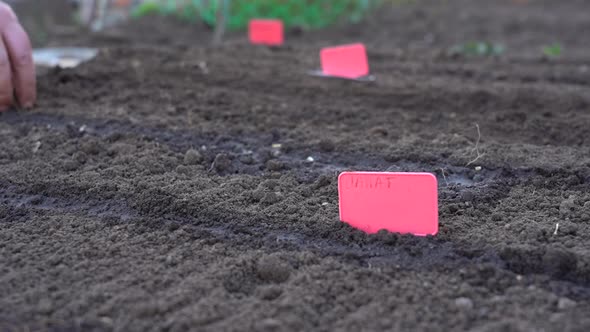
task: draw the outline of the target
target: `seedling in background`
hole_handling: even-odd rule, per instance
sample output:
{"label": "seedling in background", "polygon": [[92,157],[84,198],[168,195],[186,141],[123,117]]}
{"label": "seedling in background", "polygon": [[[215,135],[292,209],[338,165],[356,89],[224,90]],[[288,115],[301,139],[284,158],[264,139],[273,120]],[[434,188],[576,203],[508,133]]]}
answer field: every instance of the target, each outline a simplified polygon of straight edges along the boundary
{"label": "seedling in background", "polygon": [[500,55],[506,50],[502,45],[489,42],[469,42],[467,43],[453,46],[448,52],[452,55],[456,55],[479,56],[495,56]]}
{"label": "seedling in background", "polygon": [[438,231],[438,186],[436,177],[429,173],[364,172],[345,172],[340,175],[338,180],[340,219],[352,226],[368,233],[375,233],[383,229],[391,232],[402,233],[409,233],[420,236],[435,235]]}
{"label": "seedling in background", "polygon": [[132,16],[136,18],[157,14],[162,14],[164,13],[161,7],[161,5],[155,2],[145,2],[140,5],[133,10],[132,15]]}
{"label": "seedling in background", "polygon": [[542,50],[544,55],[548,57],[554,58],[559,57],[562,55],[563,49],[561,45],[556,43],[555,44],[544,46]]}

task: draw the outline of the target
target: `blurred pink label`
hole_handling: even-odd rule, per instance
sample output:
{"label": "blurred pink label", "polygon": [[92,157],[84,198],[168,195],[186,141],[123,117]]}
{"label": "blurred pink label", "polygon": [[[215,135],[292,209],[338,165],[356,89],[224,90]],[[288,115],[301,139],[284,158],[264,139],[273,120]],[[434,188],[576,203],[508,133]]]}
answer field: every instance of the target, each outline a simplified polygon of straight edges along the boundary
{"label": "blurred pink label", "polygon": [[284,40],[284,26],[282,20],[268,19],[254,19],[249,22],[249,39],[252,44],[258,44],[274,46],[278,46],[283,44]]}
{"label": "blurred pink label", "polygon": [[365,45],[360,43],[333,47],[329,47],[322,49],[320,55],[321,59],[322,71],[326,75],[353,79],[369,75],[369,67],[367,54]]}

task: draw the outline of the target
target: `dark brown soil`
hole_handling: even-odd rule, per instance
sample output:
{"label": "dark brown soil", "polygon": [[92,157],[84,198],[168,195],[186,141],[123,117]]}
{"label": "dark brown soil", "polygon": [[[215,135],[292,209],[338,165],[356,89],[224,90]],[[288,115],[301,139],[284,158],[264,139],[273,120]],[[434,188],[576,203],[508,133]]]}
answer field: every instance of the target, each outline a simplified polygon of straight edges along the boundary
{"label": "dark brown soil", "polygon": [[[292,33],[289,46],[278,49],[251,47],[235,33],[224,46],[209,48],[207,34],[183,45],[173,35],[196,27],[154,25],[152,32],[169,38],[137,38],[130,32],[123,43],[92,37],[86,42],[103,47],[98,59],[73,70],[53,70],[41,76],[39,107],[30,113],[13,111],[0,115],[0,330],[108,331],[261,330],[362,330],[587,331],[590,327],[590,86],[587,1],[475,1],[423,1],[386,8],[375,15],[375,22],[318,32]],[[432,171],[439,178],[440,232],[436,237],[421,238],[384,233],[368,236],[338,221],[337,173],[346,170]],[[317,67],[318,45],[357,40],[367,41],[376,82],[370,84],[315,78],[305,73]],[[449,56],[445,50],[455,42],[484,39],[508,45],[506,54],[492,58]],[[564,44],[565,52],[561,59],[544,59],[539,48],[556,40]]]}

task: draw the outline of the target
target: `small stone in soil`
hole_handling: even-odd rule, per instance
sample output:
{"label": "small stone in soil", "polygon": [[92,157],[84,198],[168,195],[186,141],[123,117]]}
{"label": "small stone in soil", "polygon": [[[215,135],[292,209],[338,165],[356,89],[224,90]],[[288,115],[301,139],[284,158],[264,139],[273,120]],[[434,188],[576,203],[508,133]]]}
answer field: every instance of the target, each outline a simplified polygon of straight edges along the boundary
{"label": "small stone in soil", "polygon": [[216,156],[212,165],[214,169],[220,172],[224,171],[230,168],[231,164],[231,162],[230,157],[225,154],[221,153],[217,155]]}
{"label": "small stone in soil", "polygon": [[283,169],[284,167],[283,161],[282,163],[281,161],[274,159],[270,159],[272,160],[268,160],[266,164],[266,168],[271,171],[279,171]]}
{"label": "small stone in soil", "polygon": [[96,155],[100,153],[102,149],[100,143],[95,140],[87,140],[89,141],[82,142],[80,145],[80,150],[90,155]]}
{"label": "small stone in soil", "polygon": [[188,150],[187,150],[184,156],[184,163],[187,165],[196,165],[202,162],[203,158],[202,154],[198,151],[194,149],[190,149]]}
{"label": "small stone in soil", "polygon": [[268,192],[261,198],[260,202],[264,204],[273,204],[278,202],[281,200],[279,196],[279,195],[274,192]]}
{"label": "small stone in soil", "polygon": [[466,297],[462,297],[455,299],[455,304],[459,309],[466,310],[471,310],[474,306],[473,301],[470,299]]}
{"label": "small stone in soil", "polygon": [[36,141],[33,145],[32,151],[33,153],[37,153],[39,150],[41,146],[42,145],[40,141]]}
{"label": "small stone in soil", "polygon": [[249,165],[253,164],[255,162],[254,158],[250,155],[242,155],[239,160],[244,164]]}
{"label": "small stone in soil", "polygon": [[74,171],[78,169],[79,165],[79,163],[75,160],[69,159],[71,160],[66,160],[63,164],[63,169],[66,171]]}
{"label": "small stone in soil", "polygon": [[52,311],[53,313],[53,305],[50,299],[41,299],[38,303],[38,309],[40,313],[45,314],[50,314]]}
{"label": "small stone in soil", "polygon": [[279,286],[274,285],[270,285],[266,287],[261,287],[258,291],[258,296],[260,299],[267,300],[273,300],[277,298],[281,295],[283,291],[282,290]]}
{"label": "small stone in soil", "polygon": [[82,164],[86,163],[87,159],[87,155],[83,152],[79,151],[80,152],[76,152],[73,156],[73,159],[77,161],[78,163]]}
{"label": "small stone in soil", "polygon": [[257,274],[259,278],[266,282],[281,283],[287,281],[291,273],[291,267],[285,262],[278,257],[270,255],[259,258],[257,265]]}
{"label": "small stone in soil", "polygon": [[266,318],[257,324],[258,329],[262,331],[279,331],[284,325],[282,322],[276,319],[270,318]]}
{"label": "small stone in soil", "polygon": [[565,297],[560,297],[562,298],[559,298],[557,306],[558,306],[558,309],[562,310],[566,310],[572,308],[576,306],[576,302],[570,299]]}
{"label": "small stone in soil", "polygon": [[560,214],[565,215],[566,215],[572,212],[575,208],[575,197],[574,195],[570,195],[568,199],[564,200],[560,203],[559,210]]}

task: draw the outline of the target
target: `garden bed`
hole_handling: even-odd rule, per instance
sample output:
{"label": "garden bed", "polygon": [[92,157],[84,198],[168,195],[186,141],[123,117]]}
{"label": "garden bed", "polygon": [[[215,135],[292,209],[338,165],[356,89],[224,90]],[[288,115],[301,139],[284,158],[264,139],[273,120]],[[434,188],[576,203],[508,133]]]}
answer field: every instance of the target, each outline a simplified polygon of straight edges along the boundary
{"label": "garden bed", "polygon": [[[200,27],[141,22],[93,36],[77,35],[77,41],[102,48],[98,58],[75,69],[45,71],[39,78],[39,102],[36,110],[0,113],[0,328],[67,330],[369,330],[586,330],[590,325],[590,135],[588,47],[582,37],[589,28],[586,1],[529,1],[526,5],[512,1],[450,1],[434,5],[426,1],[389,7],[376,14],[372,22],[315,32],[289,31],[289,44],[281,48],[252,47],[239,33],[232,33],[220,47],[209,47],[209,33]],[[338,221],[337,174],[344,170],[419,171],[436,173],[439,183],[440,233],[432,238],[383,233],[367,235]],[[361,83],[312,77],[306,73],[318,67],[318,46],[357,41],[367,42],[375,83]],[[448,53],[456,43],[481,40],[504,43],[506,52],[492,58]],[[560,58],[546,58],[540,48],[556,41],[565,45]],[[146,38],[149,26],[164,38]]]}

